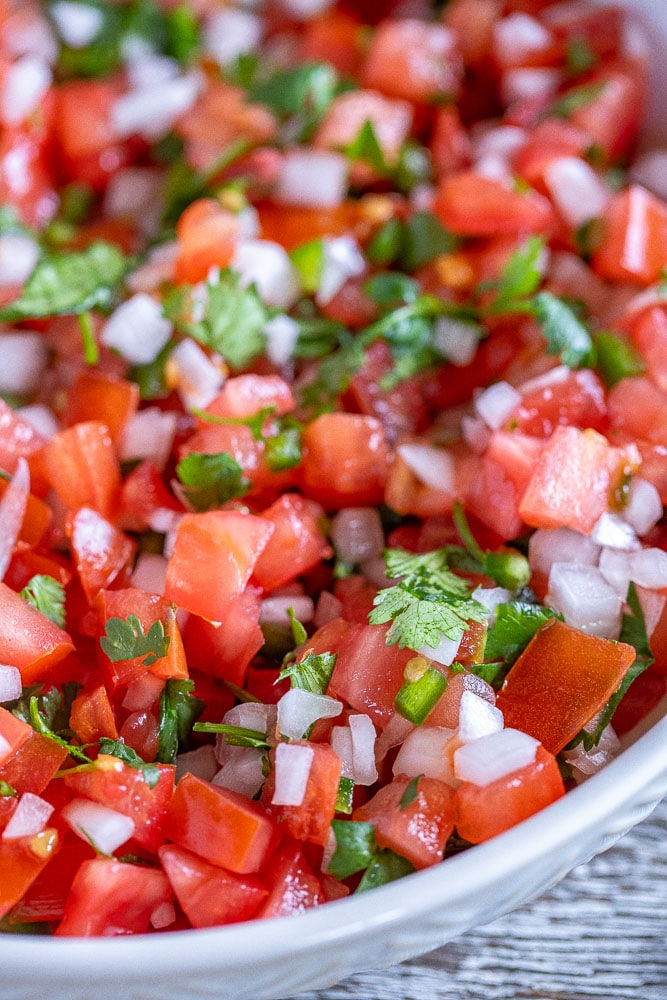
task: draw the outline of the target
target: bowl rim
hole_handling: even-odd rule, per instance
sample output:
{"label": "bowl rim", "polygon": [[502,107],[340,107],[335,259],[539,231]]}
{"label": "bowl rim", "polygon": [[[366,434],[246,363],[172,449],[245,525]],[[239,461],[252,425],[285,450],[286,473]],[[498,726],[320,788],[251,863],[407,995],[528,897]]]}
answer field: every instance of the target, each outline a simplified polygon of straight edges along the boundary
{"label": "bowl rim", "polygon": [[[363,894],[347,897],[298,915],[210,928],[105,938],[61,938],[0,934],[0,961],[5,982],[16,976],[24,985],[48,977],[50,982],[90,982],[90,961],[94,950],[95,978],[113,977],[118,981],[139,981],[150,969],[159,970],[161,976],[214,972],[228,968],[263,964],[289,956],[290,962],[317,948],[343,944],[353,936],[396,926],[409,917],[412,922],[443,906],[455,907],[499,879],[511,879],[548,853],[561,850],[574,838],[585,838],[604,826],[623,804],[635,800],[641,791],[667,772],[667,716],[662,717],[635,742],[594,776],[542,811],[496,837],[434,866]],[[580,862],[575,857],[567,871]]]}

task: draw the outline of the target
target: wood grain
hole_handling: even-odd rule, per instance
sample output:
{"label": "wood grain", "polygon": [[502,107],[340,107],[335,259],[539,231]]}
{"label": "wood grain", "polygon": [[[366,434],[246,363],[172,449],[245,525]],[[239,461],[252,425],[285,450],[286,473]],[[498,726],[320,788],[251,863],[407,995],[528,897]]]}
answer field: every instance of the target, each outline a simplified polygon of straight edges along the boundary
{"label": "wood grain", "polygon": [[509,1000],[667,1000],[667,800],[649,818],[606,853],[579,867],[540,899],[425,956],[389,970],[357,975],[326,991],[300,994],[298,1000]]}

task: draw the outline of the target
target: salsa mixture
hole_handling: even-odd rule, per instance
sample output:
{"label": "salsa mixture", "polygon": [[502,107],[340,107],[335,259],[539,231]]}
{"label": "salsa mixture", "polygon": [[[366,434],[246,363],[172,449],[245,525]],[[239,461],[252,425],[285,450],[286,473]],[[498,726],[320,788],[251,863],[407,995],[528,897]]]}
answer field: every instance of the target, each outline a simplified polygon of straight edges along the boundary
{"label": "salsa mixture", "polygon": [[619,6],[543,0],[261,1],[230,6],[210,0],[48,0],[42,4],[2,0],[0,14],[0,924],[2,932],[109,935],[212,926],[295,913],[388,882],[491,838],[551,803],[611,759],[625,734],[663,697],[667,675],[667,150],[636,151],[647,89],[647,37]]}

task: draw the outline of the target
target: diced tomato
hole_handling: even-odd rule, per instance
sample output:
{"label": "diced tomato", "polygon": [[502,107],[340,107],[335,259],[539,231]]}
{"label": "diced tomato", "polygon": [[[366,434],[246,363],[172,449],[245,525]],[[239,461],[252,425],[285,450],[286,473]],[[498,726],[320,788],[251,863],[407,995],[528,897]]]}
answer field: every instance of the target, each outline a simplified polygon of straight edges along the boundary
{"label": "diced tomato", "polygon": [[463,171],[447,175],[441,181],[432,208],[445,227],[464,236],[489,236],[523,234],[548,234],[554,226],[554,211],[546,198],[532,190],[527,191],[513,190],[501,181],[486,177],[471,171]]}
{"label": "diced tomato", "polygon": [[590,140],[586,133],[569,122],[558,118],[548,117],[528,133],[526,140],[511,160],[516,174],[545,194],[546,192],[544,178],[545,172],[554,160],[568,156],[581,157],[590,146]]}
{"label": "diced tomato", "polygon": [[[384,727],[394,714],[394,699],[404,681],[404,670],[407,662],[415,653],[408,649],[399,649],[397,645],[387,646],[385,639],[385,627],[368,625],[351,626],[341,645],[334,647],[338,653],[328,692],[331,696],[341,698],[359,712],[367,713],[377,726]],[[326,628],[333,630],[334,623],[330,623]]]}
{"label": "diced tomato", "polygon": [[171,901],[173,897],[167,876],[160,869],[103,858],[83,862],[74,879],[66,903],[64,916],[56,930],[56,935],[81,937],[135,934],[148,932],[152,915],[160,905]]}
{"label": "diced tomato", "polygon": [[617,689],[636,656],[634,648],[626,644],[588,635],[554,618],[540,629],[510,670],[503,688],[498,694],[497,707],[503,712],[506,726],[519,729],[538,739],[550,753],[558,753],[606,703]]}
{"label": "diced tomato", "polygon": [[152,516],[157,511],[182,511],[182,507],[168,490],[158,470],[153,462],[148,459],[142,462],[124,479],[121,494],[119,523],[128,531],[143,531],[150,525]]}
{"label": "diced tomato", "polygon": [[631,336],[632,341],[639,350],[646,365],[647,373],[663,392],[667,394],[667,310],[663,307],[656,306],[643,312],[632,325]]}
{"label": "diced tomato", "polygon": [[630,731],[644,719],[661,701],[667,693],[667,675],[664,671],[657,669],[650,669],[645,671],[634,680],[615,711],[611,723],[614,731],[618,736],[622,736]]}
{"label": "diced tomato", "polygon": [[598,93],[573,111],[569,117],[572,122],[589,136],[592,143],[611,161],[624,157],[633,149],[637,140],[646,100],[646,83],[643,72],[636,64],[616,63],[603,68],[589,77],[585,85],[600,88]]}
{"label": "diced tomato", "polygon": [[160,860],[180,905],[193,927],[210,927],[240,922],[252,918],[268,894],[268,890],[255,875],[238,875],[211,864],[191,852],[174,845],[164,845],[159,852]]}
{"label": "diced tomato", "polygon": [[341,616],[348,621],[365,625],[368,620],[368,615],[373,607],[374,599],[378,589],[376,585],[361,575],[355,574],[335,580],[334,595],[341,603]]}
{"label": "diced tomato", "polygon": [[120,470],[112,439],[106,425],[96,420],[77,424],[56,434],[44,447],[39,457],[41,467],[47,480],[66,506],[73,509],[89,506],[108,519],[114,514],[121,485]]}
{"label": "diced tomato", "polygon": [[280,827],[297,840],[325,846],[329,835],[331,821],[334,817],[341,770],[341,760],[328,744],[303,742],[297,745],[307,746],[312,750],[313,755],[303,800],[299,806],[273,805],[272,800],[275,788],[275,751],[270,752],[274,767],[265,782],[262,794],[262,801],[268,814],[275,817]]}
{"label": "diced tomato", "polygon": [[519,506],[532,476],[543,446],[541,440],[516,431],[494,431],[482,460],[478,475],[473,481],[465,504],[477,518],[503,539],[516,538],[524,529],[524,519]]}
{"label": "diced tomato", "polygon": [[188,207],[180,218],[177,228],[179,251],[175,266],[176,281],[194,283],[205,280],[212,267],[227,267],[231,262],[240,233],[239,222],[233,214],[225,210],[214,199],[200,199]]}
{"label": "diced tomato", "polygon": [[[26,508],[19,534],[19,539],[31,546],[37,546],[44,537],[52,522],[53,516],[51,509],[47,503],[30,493],[27,498]],[[9,485],[4,479],[0,479],[0,501],[4,495]],[[15,552],[19,549],[17,545]]]}
{"label": "diced tomato", "polygon": [[159,677],[183,677],[187,675],[179,636],[173,633],[173,613],[168,601],[139,589],[130,587],[116,590],[101,590],[94,601],[97,618],[96,637],[104,634],[107,621],[111,618],[126,619],[131,613],[137,617],[145,634],[157,620],[163,623],[165,632],[170,638],[167,654],[148,666],[144,664],[144,656],[112,662],[99,647],[98,658],[107,683],[111,690],[124,686],[148,671]]}
{"label": "diced tomato", "polygon": [[363,33],[363,26],[357,18],[346,12],[330,8],[323,13],[307,21],[301,43],[301,54],[304,59],[317,62],[328,61],[344,76],[355,76],[361,57]]}
{"label": "diced tomato", "polygon": [[482,787],[465,781],[455,792],[456,818],[457,835],[472,843],[480,843],[505,831],[554,802],[565,794],[563,782],[555,757],[542,747],[538,747],[534,763]]}
{"label": "diced tomato", "polygon": [[8,840],[4,839],[0,840],[0,919],[5,916],[21,898],[47,864],[58,848],[58,834],[55,829],[49,828],[32,837],[26,837]]}
{"label": "diced tomato", "polygon": [[77,695],[72,704],[69,723],[70,727],[83,745],[97,742],[103,737],[117,740],[118,734],[113,709],[105,688],[101,683],[90,689],[82,689]]}
{"label": "diced tomato", "polygon": [[472,146],[468,135],[461,121],[457,108],[445,107],[437,111],[430,146],[435,168],[438,175],[459,171],[468,166],[472,157]]}
{"label": "diced tomato", "polygon": [[270,202],[262,202],[257,206],[259,214],[262,238],[278,243],[289,251],[307,242],[323,237],[333,237],[352,234],[358,237],[369,234],[371,227],[370,221],[365,215],[363,201],[351,199],[334,208],[291,208],[274,204]]}
{"label": "diced tomato", "polygon": [[250,585],[241,593],[230,600],[223,620],[219,623],[212,623],[196,615],[190,615],[185,625],[183,637],[189,666],[206,674],[226,680],[240,687],[244,685],[247,667],[264,644],[264,637],[259,624],[260,603],[258,590]]}
{"label": "diced tomato", "polygon": [[289,582],[331,556],[333,552],[319,526],[318,519],[322,519],[323,513],[317,505],[296,494],[284,494],[261,514],[274,526],[274,530],[258,559],[253,572],[253,580],[265,590],[272,590]]}
{"label": "diced tomato", "polygon": [[558,425],[574,425],[581,428],[589,427],[599,431],[605,430],[607,422],[607,410],[604,387],[596,374],[587,368],[577,371],[557,367],[551,375],[547,374],[540,384],[528,392],[522,393],[522,401],[508,419],[511,426],[517,425],[524,434],[547,439]]}
{"label": "diced tomato", "polygon": [[129,420],[136,411],[139,403],[139,388],[137,384],[121,378],[97,372],[83,371],[76,379],[68,393],[63,419],[66,426],[93,420],[101,421],[108,427],[112,440],[118,445]]}
{"label": "diced tomato", "polygon": [[45,439],[29,422],[13,411],[4,399],[0,399],[0,468],[11,475],[16,471],[17,461],[21,456],[30,462],[32,472],[32,463],[30,459],[40,451],[45,443]]}
{"label": "diced tomato", "polygon": [[38,795],[44,791],[55,774],[63,764],[68,755],[68,750],[30,729],[28,736],[15,753],[0,766],[0,781],[4,781],[19,793],[29,792]]}
{"label": "diced tomato", "polygon": [[28,738],[31,727],[6,709],[0,706],[0,765],[6,763]]}
{"label": "diced tomato", "polygon": [[351,380],[344,397],[346,408],[377,418],[381,423],[388,441],[393,442],[406,435],[420,432],[429,424],[429,416],[419,381],[415,378],[408,378],[392,389],[382,390],[381,379],[392,371],[393,361],[388,345],[382,341],[376,341],[368,350],[363,364]]}
{"label": "diced tomato", "polygon": [[344,413],[322,414],[306,427],[303,434],[303,458],[300,472],[302,485],[307,495],[321,503],[328,510],[361,505],[375,505],[382,502],[388,462],[388,448],[381,424],[375,418]]}
{"label": "diced tomato", "polygon": [[122,583],[127,581],[136,544],[112,524],[90,507],[83,507],[69,515],[66,528],[80,580],[87,598],[91,602],[100,590],[109,587],[113,582]]}
{"label": "diced tomato", "polygon": [[46,555],[29,547],[29,543],[20,540],[16,546],[6,573],[4,580],[12,590],[21,591],[35,575],[45,575],[53,577],[56,581],[66,587],[72,578],[72,573],[65,563],[65,559],[53,553]]}
{"label": "diced tomato", "polygon": [[648,285],[658,280],[667,262],[667,205],[644,188],[637,185],[632,185],[613,197],[604,212],[605,234],[604,241],[593,256],[593,267],[605,279],[618,282],[629,281]]}
{"label": "diced tomato", "polygon": [[46,865],[37,876],[17,906],[12,910],[11,919],[20,922],[56,921],[62,919],[68,894],[75,875],[82,863],[95,857],[94,849],[68,830],[64,835],[59,831],[59,846]]}
{"label": "diced tomato", "polygon": [[494,23],[500,18],[503,6],[501,0],[452,0],[444,10],[444,22],[456,32],[464,61],[467,66],[476,66],[488,57],[491,47]]}
{"label": "diced tomato", "polygon": [[297,914],[323,903],[325,899],[322,884],[314,874],[299,845],[292,842],[287,842],[280,847],[269,861],[265,875],[269,889],[269,896],[257,916],[263,918]]}
{"label": "diced tomato", "polygon": [[667,390],[661,390],[648,378],[638,376],[623,379],[610,390],[608,397],[609,418],[613,428],[620,431],[631,439],[644,439],[659,445],[664,444],[665,439],[664,430],[667,425]]}
{"label": "diced tomato", "polygon": [[392,850],[412,863],[418,870],[440,862],[443,856],[445,845],[454,828],[455,820],[455,796],[454,789],[438,779],[421,776],[417,779],[414,799],[407,805],[400,804],[410,781],[405,777],[399,776],[378,791],[373,798],[354,811],[353,819],[373,823],[377,842],[381,846]]}
{"label": "diced tomato", "polygon": [[416,103],[425,103],[455,97],[458,93],[462,75],[463,65],[455,34],[443,25],[410,19],[384,20],[375,31],[361,71],[362,82],[365,87],[378,90],[392,97],[403,98]]}
{"label": "diced tomato", "polygon": [[166,838],[191,851],[213,864],[239,874],[260,872],[277,842],[277,829],[261,807],[246,797],[198,778],[191,774],[186,774],[177,786],[168,808],[166,830]]}
{"label": "diced tomato", "polygon": [[[367,121],[371,124],[386,162],[395,163],[398,159],[400,148],[409,135],[412,123],[413,109],[407,101],[395,100],[385,97],[375,91],[364,89],[342,93],[330,104],[315,136],[314,145],[319,148],[339,150],[352,145]],[[353,168],[353,178],[362,183],[373,176],[373,172],[365,163],[360,173],[357,164]]]}
{"label": "diced tomato", "polygon": [[98,190],[103,189],[113,173],[130,162],[131,157],[128,145],[116,139],[111,121],[112,107],[121,93],[117,81],[97,80],[71,80],[60,85],[56,90],[55,136],[58,152],[58,163],[64,179],[83,181]]}
{"label": "diced tomato", "polygon": [[5,584],[0,581],[0,617],[4,625],[0,631],[0,662],[17,667],[21,673],[24,686],[42,679],[50,669],[75,649],[69,635]]}
{"label": "diced tomato", "polygon": [[291,387],[283,379],[276,375],[243,374],[227,380],[221,391],[206,408],[205,412],[215,417],[243,420],[255,416],[263,410],[271,411],[270,415],[281,416],[292,411],[296,405]]}

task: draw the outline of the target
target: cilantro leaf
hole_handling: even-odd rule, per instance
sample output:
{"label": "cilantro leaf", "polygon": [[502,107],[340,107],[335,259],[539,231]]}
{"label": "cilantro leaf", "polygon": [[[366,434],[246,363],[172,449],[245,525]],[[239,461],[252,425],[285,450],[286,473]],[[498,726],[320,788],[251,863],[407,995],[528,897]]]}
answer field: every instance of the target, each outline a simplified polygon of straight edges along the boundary
{"label": "cilantro leaf", "polygon": [[486,311],[491,314],[510,312],[516,307],[517,301],[535,293],[542,281],[542,272],[540,266],[545,247],[544,239],[534,235],[512,254],[500,277],[493,285],[496,291],[495,298]]}
{"label": "cilantro leaf", "polygon": [[108,309],[113,303],[115,290],[135,263],[127,257],[114,245],[100,241],[81,251],[44,255],[37,264],[18,299],[0,309],[0,321],[11,322],[60,315],[81,314],[93,309]]}
{"label": "cilantro leaf", "polygon": [[64,749],[73,757],[86,763],[91,763],[90,758],[78,746],[74,746],[65,739],[51,729],[40,709],[39,700],[37,696],[31,696],[29,704],[29,721],[35,731]]}
{"label": "cilantro leaf", "polygon": [[159,619],[150,626],[148,633],[144,633],[142,624],[136,615],[131,614],[124,619],[114,617],[107,620],[105,628],[105,635],[100,638],[100,644],[104,652],[113,663],[143,657],[143,665],[150,666],[167,654],[171,638],[165,635],[163,623]]}
{"label": "cilantro leaf", "polygon": [[368,618],[371,624],[391,623],[386,639],[388,645],[397,644],[417,651],[426,645],[436,649],[443,636],[459,642],[471,621],[482,622],[486,620],[486,608],[470,597],[468,582],[452,572],[448,565],[448,549],[441,549],[428,553],[416,555],[399,549],[384,552],[388,578],[402,578],[396,585],[379,591],[374,600],[375,606]]}
{"label": "cilantro leaf", "polygon": [[414,866],[405,858],[390,850],[379,850],[371,861],[355,891],[358,893],[373,889],[403,877],[414,872]]}
{"label": "cilantro leaf", "polygon": [[65,622],[65,594],[63,586],[50,575],[35,574],[21,591],[19,595],[25,599],[34,607],[60,628],[64,628]]}
{"label": "cilantro leaf", "polygon": [[329,863],[328,872],[340,881],[366,868],[372,860],[376,852],[375,829],[373,823],[365,822],[338,820],[333,819],[331,826],[336,842],[336,849]]}
{"label": "cilantro leaf", "polygon": [[168,172],[165,185],[163,221],[166,225],[173,224],[178,220],[185,209],[194,201],[204,196],[215,187],[215,182],[225,169],[245,155],[252,147],[250,142],[242,137],[231,142],[220,152],[211,165],[204,170],[198,171],[194,169],[182,158],[176,159]]}
{"label": "cilantro leaf", "polygon": [[160,777],[160,770],[155,764],[144,762],[140,756],[120,739],[101,737],[99,747],[100,753],[118,758],[131,767],[141,772],[145,781],[150,788],[154,788]]}
{"label": "cilantro leaf", "polygon": [[189,740],[195,721],[204,709],[204,702],[193,695],[194,681],[187,679],[169,678],[160,694],[158,725],[158,749],[155,760],[164,763],[173,763],[178,753],[188,748]]}
{"label": "cilantro leaf", "polygon": [[414,272],[436,258],[444,254],[453,253],[459,248],[460,242],[456,236],[444,228],[436,216],[427,211],[420,211],[411,216],[403,225],[401,237],[401,247],[399,255],[399,263],[407,272]]}
{"label": "cilantro leaf", "polygon": [[253,485],[243,473],[242,468],[229,453],[223,452],[215,454],[191,452],[180,460],[175,471],[181,484],[180,492],[192,509],[200,512],[220,507],[233,498],[244,496]]}
{"label": "cilantro leaf", "polygon": [[454,524],[461,538],[470,557],[477,562],[480,571],[495,581],[499,586],[512,590],[516,590],[528,584],[531,575],[528,559],[517,550],[513,548],[502,548],[496,551],[484,550],[478,544],[470,528],[461,503],[457,501],[454,506],[453,515]]}
{"label": "cilantro leaf", "polygon": [[552,354],[559,354],[564,364],[571,368],[590,366],[594,358],[594,348],[589,332],[566,303],[549,292],[540,292],[534,297],[532,311],[542,327],[547,343],[547,353]]}
{"label": "cilantro leaf", "polygon": [[496,619],[494,625],[489,627],[486,638],[485,657],[486,662],[502,661],[507,665],[512,665],[526,647],[537,631],[549,620],[562,617],[551,609],[543,606],[522,601],[515,601],[499,605],[496,609]]}
{"label": "cilantro leaf", "polygon": [[251,83],[248,94],[250,100],[265,105],[279,117],[285,119],[291,118],[295,127],[289,131],[297,133],[299,139],[306,139],[320,121],[340,88],[338,76],[334,68],[328,63],[310,62],[291,68],[277,70],[267,80],[258,79]]}
{"label": "cilantro leaf", "polygon": [[399,810],[404,811],[417,800],[419,780],[424,775],[417,775],[408,782],[399,802]]}
{"label": "cilantro leaf", "polygon": [[379,174],[386,175],[389,171],[382,148],[380,144],[372,121],[368,118],[362,125],[355,139],[341,151],[353,162],[362,162],[368,164]]}
{"label": "cilantro leaf", "polygon": [[279,680],[289,679],[292,687],[307,691],[314,694],[324,694],[328,687],[337,658],[337,653],[327,652],[316,654],[310,652],[302,660],[293,662],[284,667],[279,674]]}
{"label": "cilantro leaf", "polygon": [[0,780],[0,797],[17,797],[18,793],[14,787],[4,780]]}
{"label": "cilantro leaf", "polygon": [[197,732],[209,734],[220,734],[224,736],[225,741],[228,745],[259,749],[269,749],[271,745],[267,742],[266,734],[259,731],[223,723],[217,723],[205,722],[201,723],[195,722],[192,728],[193,732]]}
{"label": "cilantro leaf", "polygon": [[596,81],[569,89],[557,100],[551,106],[548,110],[548,115],[564,118],[568,118],[571,114],[593,102],[601,95],[607,85],[604,81]]}
{"label": "cilantro leaf", "polygon": [[399,304],[414,302],[419,298],[419,285],[416,280],[400,272],[393,272],[389,271],[375,275],[364,284],[364,292],[381,306],[394,308]]}

